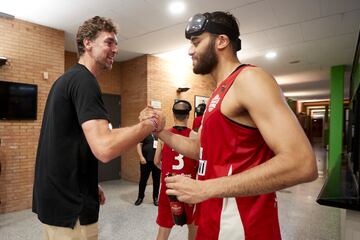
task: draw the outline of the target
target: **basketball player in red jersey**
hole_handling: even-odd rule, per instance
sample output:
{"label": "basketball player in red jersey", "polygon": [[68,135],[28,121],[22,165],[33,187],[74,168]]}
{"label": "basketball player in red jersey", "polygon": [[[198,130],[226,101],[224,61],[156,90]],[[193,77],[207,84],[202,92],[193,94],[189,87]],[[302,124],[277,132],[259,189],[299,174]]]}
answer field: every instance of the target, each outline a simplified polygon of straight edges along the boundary
{"label": "basketball player in red jersey", "polygon": [[[154,158],[154,163],[161,168],[161,184],[158,209],[158,214],[156,222],[159,226],[158,234],[156,240],[168,240],[171,230],[174,225],[170,204],[166,191],[165,178],[167,174],[183,175],[195,179],[197,170],[197,162],[178,153],[167,145],[159,141]],[[174,103],[172,110],[174,118],[174,126],[168,130],[171,132],[187,137],[194,137],[191,129],[187,127],[190,112],[192,108],[190,102],[183,100],[179,100]],[[188,239],[191,240],[195,239],[196,227],[193,223],[193,205],[184,204],[184,210],[186,214],[186,223],[188,226]]]}
{"label": "basketball player in red jersey", "polygon": [[198,180],[180,176],[166,177],[167,194],[176,195],[180,201],[191,203],[201,203],[196,206],[196,214],[199,225],[196,239],[237,239],[276,240],[281,239],[279,226],[275,191],[301,183],[312,181],[317,178],[317,170],[314,153],[308,140],[297,120],[285,101],[283,94],[273,77],[259,67],[241,64],[237,58],[236,52],[241,48],[237,21],[231,14],[223,12],[215,12],[195,15],[191,18],[185,31],[187,37],[191,42],[189,53],[193,61],[193,71],[197,74],[210,74],[217,83],[217,88],[209,100],[199,132],[199,139],[186,138],[166,130],[159,131],[158,135],[165,143],[180,153],[193,159],[199,159]]}

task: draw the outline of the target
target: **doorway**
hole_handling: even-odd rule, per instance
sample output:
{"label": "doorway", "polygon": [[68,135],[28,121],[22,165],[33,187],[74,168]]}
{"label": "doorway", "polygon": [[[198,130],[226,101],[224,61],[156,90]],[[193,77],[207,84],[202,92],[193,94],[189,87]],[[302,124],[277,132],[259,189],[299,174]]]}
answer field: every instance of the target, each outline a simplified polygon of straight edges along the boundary
{"label": "doorway", "polygon": [[[120,95],[107,94],[103,94],[102,96],[104,103],[105,106],[108,112],[110,117],[110,121],[113,128],[119,128],[121,124],[120,120],[121,118],[120,114],[121,110],[121,99]],[[98,176],[98,180],[99,182],[112,180],[117,180],[121,178],[121,157],[118,157],[113,160],[105,164],[99,161]]]}
{"label": "doorway", "polygon": [[311,132],[312,140],[316,139],[314,138],[321,139],[323,136],[323,118],[312,118],[311,127]]}

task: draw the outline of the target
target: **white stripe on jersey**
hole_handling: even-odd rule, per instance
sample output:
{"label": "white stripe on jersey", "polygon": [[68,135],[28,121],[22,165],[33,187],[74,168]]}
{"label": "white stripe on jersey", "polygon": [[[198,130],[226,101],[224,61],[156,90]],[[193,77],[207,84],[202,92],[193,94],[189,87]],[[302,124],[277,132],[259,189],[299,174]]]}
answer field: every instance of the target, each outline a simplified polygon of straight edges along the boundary
{"label": "white stripe on jersey", "polygon": [[[223,198],[223,202],[220,223],[220,229],[218,239],[221,240],[241,240],[245,239],[244,234],[243,225],[241,220],[240,215],[235,198]],[[228,174],[228,176],[232,175],[232,166],[231,164]]]}

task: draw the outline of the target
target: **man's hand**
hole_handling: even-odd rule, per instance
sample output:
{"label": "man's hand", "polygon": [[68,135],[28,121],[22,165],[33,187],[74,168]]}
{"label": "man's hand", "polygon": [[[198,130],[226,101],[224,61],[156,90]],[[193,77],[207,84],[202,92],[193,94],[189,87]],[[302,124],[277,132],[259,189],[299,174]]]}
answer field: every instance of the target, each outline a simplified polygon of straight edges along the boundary
{"label": "man's hand", "polygon": [[152,118],[156,118],[157,120],[158,116],[157,115],[157,111],[153,108],[151,106],[147,106],[147,107],[143,109],[140,113],[138,118],[139,118],[140,121],[142,121]]}
{"label": "man's hand", "polygon": [[166,124],[166,118],[164,114],[161,110],[156,110],[156,111],[158,118],[158,126],[156,132],[159,132],[163,130]]}
{"label": "man's hand", "polygon": [[164,129],[166,123],[166,119],[165,116],[161,110],[157,110],[150,106],[145,107],[140,113],[138,119],[139,117],[140,122],[143,121],[145,121],[150,124],[154,126],[154,132],[159,132]]}
{"label": "man's hand", "polygon": [[176,195],[179,201],[184,202],[189,204],[193,204],[201,202],[207,199],[208,198],[206,195],[205,190],[204,181],[198,181],[186,176],[176,175],[177,176],[166,177],[165,180],[167,189],[166,192],[167,195]]}
{"label": "man's hand", "polygon": [[146,164],[146,159],[143,157],[141,157],[140,160],[140,164],[144,164],[142,165]]}
{"label": "man's hand", "polygon": [[[142,122],[148,125],[153,127],[153,132],[154,132],[158,131],[161,119],[160,121],[159,116],[159,112],[155,110],[150,106],[148,106],[140,112],[139,117],[138,117],[140,122]],[[162,116],[163,118],[163,115]]]}
{"label": "man's hand", "polygon": [[99,201],[100,205],[104,205],[106,200],[106,198],[103,190],[100,185],[98,185],[99,199]]}

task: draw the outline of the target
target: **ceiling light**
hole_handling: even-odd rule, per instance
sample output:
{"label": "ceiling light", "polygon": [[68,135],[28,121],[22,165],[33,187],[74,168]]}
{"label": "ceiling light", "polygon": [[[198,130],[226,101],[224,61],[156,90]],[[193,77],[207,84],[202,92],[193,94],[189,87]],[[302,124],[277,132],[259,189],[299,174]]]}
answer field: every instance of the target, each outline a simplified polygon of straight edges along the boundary
{"label": "ceiling light", "polygon": [[183,2],[179,1],[174,1],[176,2],[171,2],[169,6],[169,9],[171,13],[175,15],[178,14],[182,13],[185,9],[185,4]]}
{"label": "ceiling light", "polygon": [[272,59],[276,57],[277,55],[277,53],[275,52],[269,52],[264,56],[268,59]]}

